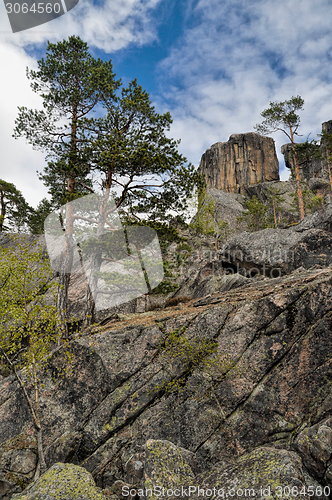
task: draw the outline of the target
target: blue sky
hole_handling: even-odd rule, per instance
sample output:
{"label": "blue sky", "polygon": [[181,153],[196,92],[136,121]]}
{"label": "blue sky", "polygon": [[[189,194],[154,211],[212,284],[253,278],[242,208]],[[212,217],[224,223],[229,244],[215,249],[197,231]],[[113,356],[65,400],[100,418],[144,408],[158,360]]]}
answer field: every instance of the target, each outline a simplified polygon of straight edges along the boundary
{"label": "blue sky", "polygon": [[[169,135],[181,140],[180,151],[197,167],[202,154],[213,143],[227,140],[231,134],[253,131],[253,126],[261,120],[260,113],[273,101],[289,99],[293,95],[301,95],[305,101],[304,110],[301,114],[301,141],[311,132],[311,138],[316,138],[321,129],[321,123],[332,118],[332,12],[330,0],[318,0],[314,3],[308,0],[198,0],[106,0],[95,2],[91,0],[80,0],[79,5],[67,14],[47,24],[20,33],[12,34],[3,4],[0,5],[0,59],[2,67],[0,133],[0,178],[15,183],[33,207],[48,192],[37,177],[36,170],[42,171],[45,162],[43,153],[35,151],[22,139],[14,141],[11,137],[18,106],[41,107],[41,101],[30,89],[25,73],[25,67],[35,68],[37,60],[45,54],[47,39],[54,43],[75,34],[87,42],[94,56],[112,60],[115,73],[126,83],[136,77],[140,85],[147,90],[158,112],[170,111],[173,118],[173,124]],[[277,152],[280,162],[282,179],[287,178],[287,173],[283,168],[280,146],[288,140],[281,134],[274,134]]]}

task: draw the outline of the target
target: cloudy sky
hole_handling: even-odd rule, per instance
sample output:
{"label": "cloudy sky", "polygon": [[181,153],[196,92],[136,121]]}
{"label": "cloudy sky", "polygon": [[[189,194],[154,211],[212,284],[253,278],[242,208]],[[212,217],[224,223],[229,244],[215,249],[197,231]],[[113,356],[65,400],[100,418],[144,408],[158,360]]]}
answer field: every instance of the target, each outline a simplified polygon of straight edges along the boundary
{"label": "cloudy sky", "polygon": [[[45,164],[43,153],[35,151],[24,139],[14,140],[12,136],[18,106],[41,108],[41,100],[31,90],[25,73],[27,68],[37,68],[36,61],[44,56],[48,40],[54,43],[75,34],[87,42],[93,55],[105,59],[112,59],[114,70],[125,84],[134,78],[147,90],[158,112],[170,111],[173,118],[170,136],[181,140],[180,151],[197,167],[202,153],[215,142],[228,140],[231,134],[253,131],[253,126],[261,120],[260,113],[273,101],[287,100],[293,95],[301,95],[306,102],[301,117],[300,140],[317,137],[321,130],[321,123],[332,118],[332,0],[213,0],[80,0],[79,4],[68,13],[44,25],[18,33],[12,34],[4,5],[0,3],[0,57],[2,69],[0,84],[1,106],[0,131],[0,178],[15,184],[33,207],[48,193],[37,176],[36,170],[42,171]],[[279,147],[288,140],[277,133],[274,137],[280,162],[282,179],[286,179],[288,175],[283,166]]]}

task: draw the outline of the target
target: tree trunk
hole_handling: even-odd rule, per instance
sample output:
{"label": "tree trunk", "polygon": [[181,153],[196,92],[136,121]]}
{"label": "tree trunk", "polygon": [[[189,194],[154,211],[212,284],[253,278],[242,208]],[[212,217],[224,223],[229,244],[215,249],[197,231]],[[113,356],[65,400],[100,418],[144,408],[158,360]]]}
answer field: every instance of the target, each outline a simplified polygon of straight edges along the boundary
{"label": "tree trunk", "polygon": [[99,279],[98,274],[100,270],[102,262],[102,251],[101,247],[98,243],[102,241],[102,238],[105,232],[105,228],[107,205],[110,193],[110,190],[107,186],[99,211],[97,230],[96,238],[98,242],[94,250],[92,257],[90,277],[88,291],[87,289],[85,318],[84,326],[86,327],[92,324],[95,320],[95,300],[97,297],[98,283]]}
{"label": "tree trunk", "polygon": [[[68,338],[68,320],[67,316],[68,302],[68,293],[70,282],[70,276],[72,271],[73,257],[73,248],[74,244],[73,235],[73,230],[74,218],[73,207],[70,203],[66,203],[66,217],[65,240],[66,240],[65,247],[62,253],[61,268],[59,279],[59,285],[57,301],[57,308],[60,318],[60,330],[62,331],[61,338]],[[68,179],[68,192],[72,194],[75,181],[72,179]]]}
{"label": "tree trunk", "polygon": [[295,172],[297,188],[297,192],[298,198],[300,216],[300,220],[303,220],[305,216],[304,206],[302,192],[301,184],[300,173],[295,146],[294,135],[291,124],[290,126],[290,130],[291,140],[293,147],[294,154]]}
{"label": "tree trunk", "polygon": [[[98,276],[102,262],[102,251],[98,244],[93,253],[91,265],[91,272],[86,295],[86,307],[85,312],[84,327],[90,326],[95,320],[95,302],[94,298],[97,298]],[[106,188],[100,208],[98,219],[97,234],[97,240],[101,241],[101,239],[105,231],[107,204],[110,194],[110,189],[112,185],[113,170],[113,166],[108,170],[107,177]]]}
{"label": "tree trunk", "polygon": [[[69,160],[69,177],[67,183],[67,187],[68,195],[66,207],[66,224],[65,233],[66,241],[65,248],[62,254],[62,260],[61,265],[62,271],[60,271],[59,284],[57,303],[57,308],[60,318],[60,322],[61,338],[68,338],[69,334],[68,329],[68,320],[67,316],[68,300],[68,293],[70,282],[70,275],[72,270],[73,256],[73,240],[74,218],[73,206],[69,204],[72,201],[75,183],[74,172],[77,159],[77,127],[78,105],[76,101],[73,105],[71,128],[71,136]],[[76,85],[78,89],[78,82],[76,78]],[[59,339],[60,344],[61,339]]]}
{"label": "tree trunk", "polygon": [[35,359],[33,355],[33,380],[35,396],[35,405],[34,414],[35,412],[34,422],[37,433],[37,443],[38,457],[38,461],[34,477],[34,482],[46,471],[47,467],[45,460],[44,453],[42,437],[42,429],[40,421],[39,408],[39,392],[37,374],[36,372]]}
{"label": "tree trunk", "polygon": [[331,169],[330,154],[328,148],[326,148],[327,156],[327,161],[328,167],[329,177],[331,188],[332,191],[332,173]]}
{"label": "tree trunk", "polygon": [[6,203],[5,205],[3,191],[0,191],[0,203],[1,207],[0,222],[0,232],[4,231],[3,230],[4,221],[6,210]]}

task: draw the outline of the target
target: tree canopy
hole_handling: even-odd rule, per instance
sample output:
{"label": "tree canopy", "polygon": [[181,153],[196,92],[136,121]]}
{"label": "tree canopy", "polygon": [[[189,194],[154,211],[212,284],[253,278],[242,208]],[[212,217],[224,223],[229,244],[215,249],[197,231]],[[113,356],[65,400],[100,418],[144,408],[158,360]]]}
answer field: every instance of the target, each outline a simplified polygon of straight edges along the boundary
{"label": "tree canopy", "polygon": [[20,191],[16,188],[14,184],[7,182],[0,178],[0,232],[18,230],[22,229],[28,221],[31,213],[33,209],[28,204]]}
{"label": "tree canopy", "polygon": [[[104,232],[112,230],[107,225],[107,203],[112,196],[116,200],[112,210],[119,212],[121,219],[128,222],[149,220],[163,222],[187,209],[187,199],[200,179],[193,166],[178,151],[179,142],[166,136],[172,122],[170,113],[158,114],[151,102],[148,94],[134,79],[124,88],[120,80],[116,80],[111,62],[93,58],[89,52],[87,44],[78,37],[73,36],[56,44],[47,43],[46,58],[38,61],[38,71],[26,71],[33,91],[42,96],[44,109],[40,111],[20,107],[13,137],[25,137],[32,146],[47,153],[48,163],[40,177],[48,188],[52,198],[50,205],[44,204],[39,207],[35,226],[40,227],[40,220],[50,209],[65,206],[64,213],[59,217],[66,232],[66,242],[62,258],[64,271],[60,273],[61,293],[59,297],[58,309],[62,316],[62,324],[66,324],[65,314],[70,276],[65,270],[71,269],[74,227],[77,216],[70,201],[89,193],[102,194],[99,212],[90,224],[97,227],[97,241],[101,239]],[[97,244],[92,259],[93,279],[97,281],[102,258],[100,249]],[[87,312],[87,317],[94,314]]]}
{"label": "tree canopy", "polygon": [[152,105],[148,94],[134,79],[124,88],[120,80],[116,80],[111,61],[96,60],[90,54],[87,44],[78,37],[73,36],[56,44],[48,43],[46,57],[38,61],[38,71],[27,70],[27,75],[31,82],[32,90],[42,96],[44,109],[40,111],[19,107],[19,114],[15,124],[14,137],[25,137],[32,146],[47,153],[48,163],[40,177],[49,189],[53,206],[57,207],[82,195],[107,189],[114,190],[117,206],[127,218],[147,218],[164,221],[169,212],[182,212],[187,208],[186,200],[198,179],[193,167],[178,151],[179,142],[166,136],[172,122],[170,113],[159,114]]}

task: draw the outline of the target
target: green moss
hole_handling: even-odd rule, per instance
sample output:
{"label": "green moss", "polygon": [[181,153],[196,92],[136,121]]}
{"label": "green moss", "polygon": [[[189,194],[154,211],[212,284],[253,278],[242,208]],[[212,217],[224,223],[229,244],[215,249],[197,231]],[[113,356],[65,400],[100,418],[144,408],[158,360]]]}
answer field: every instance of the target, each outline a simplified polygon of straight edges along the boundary
{"label": "green moss", "polygon": [[86,500],[106,500],[104,495],[102,495],[99,488],[97,488],[90,473],[83,468],[72,464],[65,464],[57,463],[50,468],[38,481],[21,495],[15,497],[16,500],[30,500],[30,494],[34,494],[35,492],[47,494],[56,500],[69,500],[79,498],[83,498]]}

